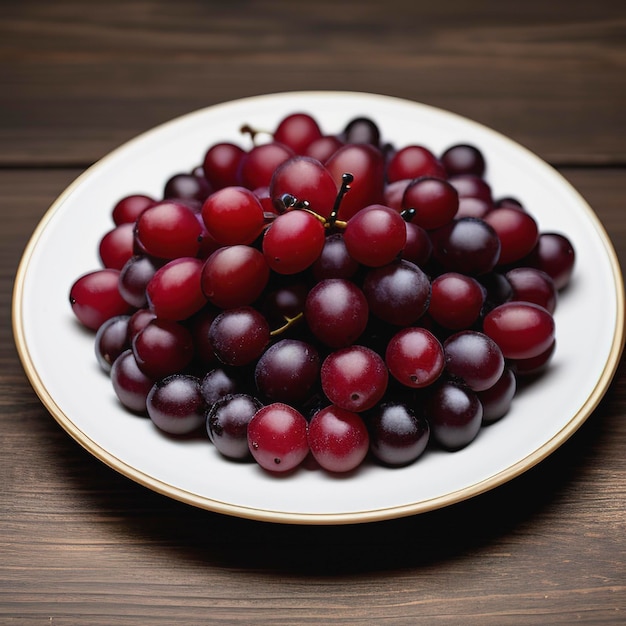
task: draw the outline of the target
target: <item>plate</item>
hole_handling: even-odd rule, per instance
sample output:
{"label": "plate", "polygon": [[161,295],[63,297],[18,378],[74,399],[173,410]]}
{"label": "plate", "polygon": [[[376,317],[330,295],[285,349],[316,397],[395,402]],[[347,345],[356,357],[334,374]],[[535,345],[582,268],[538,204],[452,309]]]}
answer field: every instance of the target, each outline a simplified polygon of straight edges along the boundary
{"label": "plate", "polygon": [[[529,151],[497,132],[452,113],[393,97],[351,92],[293,92],[248,98],[199,110],[160,126],[121,146],[80,175],[47,211],[27,246],[16,277],[13,304],[13,322],[16,345],[28,378],[42,402],[59,424],[91,454],[132,480],[165,495],[208,510],[251,519],[298,524],[332,524],[368,522],[421,513],[461,501],[498,486],[534,466],[565,442],[591,415],[612,380],[624,345],[624,286],[618,262],[609,239],[594,212],[562,176]],[[302,110],[313,114],[325,132],[339,132],[352,117],[368,115],[378,122],[384,138],[400,146],[418,142],[439,154],[453,143],[468,142],[479,146],[487,159],[488,175],[495,197],[510,195],[519,198],[536,218],[541,230],[565,232],[575,247],[577,258],[573,281],[560,298],[556,314],[557,352],[545,377],[516,396],[509,415],[483,430],[471,445],[454,453],[432,450],[408,467],[392,469],[366,464],[350,476],[337,477],[318,469],[302,467],[289,476],[273,477],[256,465],[226,462],[206,440],[176,441],[159,433],[149,420],[131,415],[120,407],[108,378],[96,364],[92,334],[80,328],[70,309],[67,294],[76,277],[99,266],[97,248],[100,237],[113,226],[110,210],[118,199],[132,192],[160,196],[165,181],[172,175],[200,164],[209,145],[227,139],[248,148],[239,127],[244,123],[272,130],[283,115]]]}

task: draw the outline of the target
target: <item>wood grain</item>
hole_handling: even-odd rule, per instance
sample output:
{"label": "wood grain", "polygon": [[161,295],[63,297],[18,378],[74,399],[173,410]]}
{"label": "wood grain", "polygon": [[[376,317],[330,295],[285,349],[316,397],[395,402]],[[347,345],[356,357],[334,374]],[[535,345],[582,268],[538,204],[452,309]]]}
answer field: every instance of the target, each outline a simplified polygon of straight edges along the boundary
{"label": "wood grain", "polygon": [[404,97],[448,109],[486,124],[512,137],[553,163],[626,163],[623,135],[626,119],[622,76],[626,68],[626,14],[620,2],[568,3],[567,12],[550,3],[529,2],[516,14],[491,1],[481,7],[460,0],[438,6],[394,0],[382,7],[376,1],[342,3],[341,9],[325,0],[303,10],[297,2],[200,2],[189,0],[175,3],[133,1],[109,4],[72,2],[7,2],[1,6],[0,37],[0,88],[3,114],[0,118],[0,164],[29,163],[75,164],[94,161],[118,144],[155,125],[198,108],[239,97],[280,91],[318,89],[368,91]]}
{"label": "wood grain", "polygon": [[601,218],[622,264],[626,264],[626,190],[625,115],[626,15],[620,2],[572,2],[564,7],[534,0],[523,4],[451,2],[433,6],[398,1],[297,4],[285,2],[114,1],[3,1],[0,10],[0,412],[0,624],[419,624],[438,625],[623,624],[626,607],[626,373],[623,361],[603,401],[584,426],[553,455],[511,483],[453,507],[418,516],[370,524],[312,527],[254,522],[201,511],[149,491],[105,467],[66,435],[38,401],[22,370],[11,336],[11,290],[19,259],[31,233],[52,201],[85,167],[124,140],[177,114],[232,98],[288,89],[348,89],[388,93],[455,110],[508,134],[547,158],[581,193]]}

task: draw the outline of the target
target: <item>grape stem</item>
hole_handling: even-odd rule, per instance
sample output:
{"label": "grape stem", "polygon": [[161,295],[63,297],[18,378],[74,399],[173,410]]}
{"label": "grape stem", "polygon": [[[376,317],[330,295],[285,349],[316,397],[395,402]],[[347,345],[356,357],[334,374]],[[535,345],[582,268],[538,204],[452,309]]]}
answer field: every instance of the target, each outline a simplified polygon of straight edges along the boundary
{"label": "grape stem", "polygon": [[332,210],[328,218],[326,226],[330,228],[334,226],[339,226],[345,228],[347,222],[338,223],[337,218],[341,203],[346,193],[350,190],[350,186],[354,179],[354,176],[350,173],[342,173],[342,183],[338,193]]}
{"label": "grape stem", "polygon": [[273,138],[273,133],[260,129],[256,129],[248,124],[243,124],[240,128],[240,132],[243,134],[248,134],[253,144],[256,145],[256,139],[257,135],[262,134],[266,134]]}
{"label": "grape stem", "polygon": [[301,201],[291,194],[283,194],[278,200],[283,209],[283,212],[289,209],[309,209],[310,203],[305,200]]}
{"label": "grape stem", "polygon": [[412,207],[411,208],[405,209],[400,212],[401,217],[407,222],[411,222],[416,213],[416,209]]}
{"label": "grape stem", "polygon": [[289,328],[299,321],[299,320],[303,318],[304,314],[305,313],[301,312],[294,316],[295,317],[290,317],[284,316],[285,324],[275,329],[270,332],[270,337],[274,337],[284,332]]}

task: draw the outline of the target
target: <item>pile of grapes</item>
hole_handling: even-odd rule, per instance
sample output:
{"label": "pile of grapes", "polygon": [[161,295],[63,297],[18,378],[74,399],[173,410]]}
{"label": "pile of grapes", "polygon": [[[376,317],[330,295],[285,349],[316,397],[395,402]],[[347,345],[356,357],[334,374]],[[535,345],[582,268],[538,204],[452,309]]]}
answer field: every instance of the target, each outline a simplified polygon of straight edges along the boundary
{"label": "pile of grapes", "polygon": [[328,472],[349,472],[368,458],[389,468],[413,463],[430,445],[453,451],[470,444],[482,428],[507,414],[521,379],[527,380],[545,369],[555,349],[554,313],[558,295],[571,278],[575,255],[570,240],[559,232],[541,232],[529,210],[513,197],[494,198],[485,174],[485,158],[477,146],[458,143],[437,155],[423,145],[396,146],[383,142],[377,122],[365,117],[354,118],[337,134],[324,134],[312,115],[298,112],[284,117],[272,132],[241,127],[252,140],[248,149],[226,141],[209,146],[202,164],[192,171],[172,175],[159,198],[138,194],[124,196],[112,209],[113,227],[99,241],[102,267],[77,278],[70,290],[70,303],[78,321],[95,332],[96,356],[122,405],[132,412],[148,416],[158,428],[181,439],[204,432],[226,460],[253,460],[270,472],[290,472],[308,457]]}

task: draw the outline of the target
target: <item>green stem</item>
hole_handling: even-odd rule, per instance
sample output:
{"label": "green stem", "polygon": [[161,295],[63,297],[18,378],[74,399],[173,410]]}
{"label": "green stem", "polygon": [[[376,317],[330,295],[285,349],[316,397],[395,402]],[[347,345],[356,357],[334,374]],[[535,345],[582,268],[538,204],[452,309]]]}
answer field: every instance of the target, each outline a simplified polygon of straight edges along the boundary
{"label": "green stem", "polygon": [[278,328],[271,331],[270,334],[271,338],[281,334],[293,325],[303,318],[304,314],[302,311],[295,316],[290,318],[291,317],[284,316],[286,323],[282,326]]}

